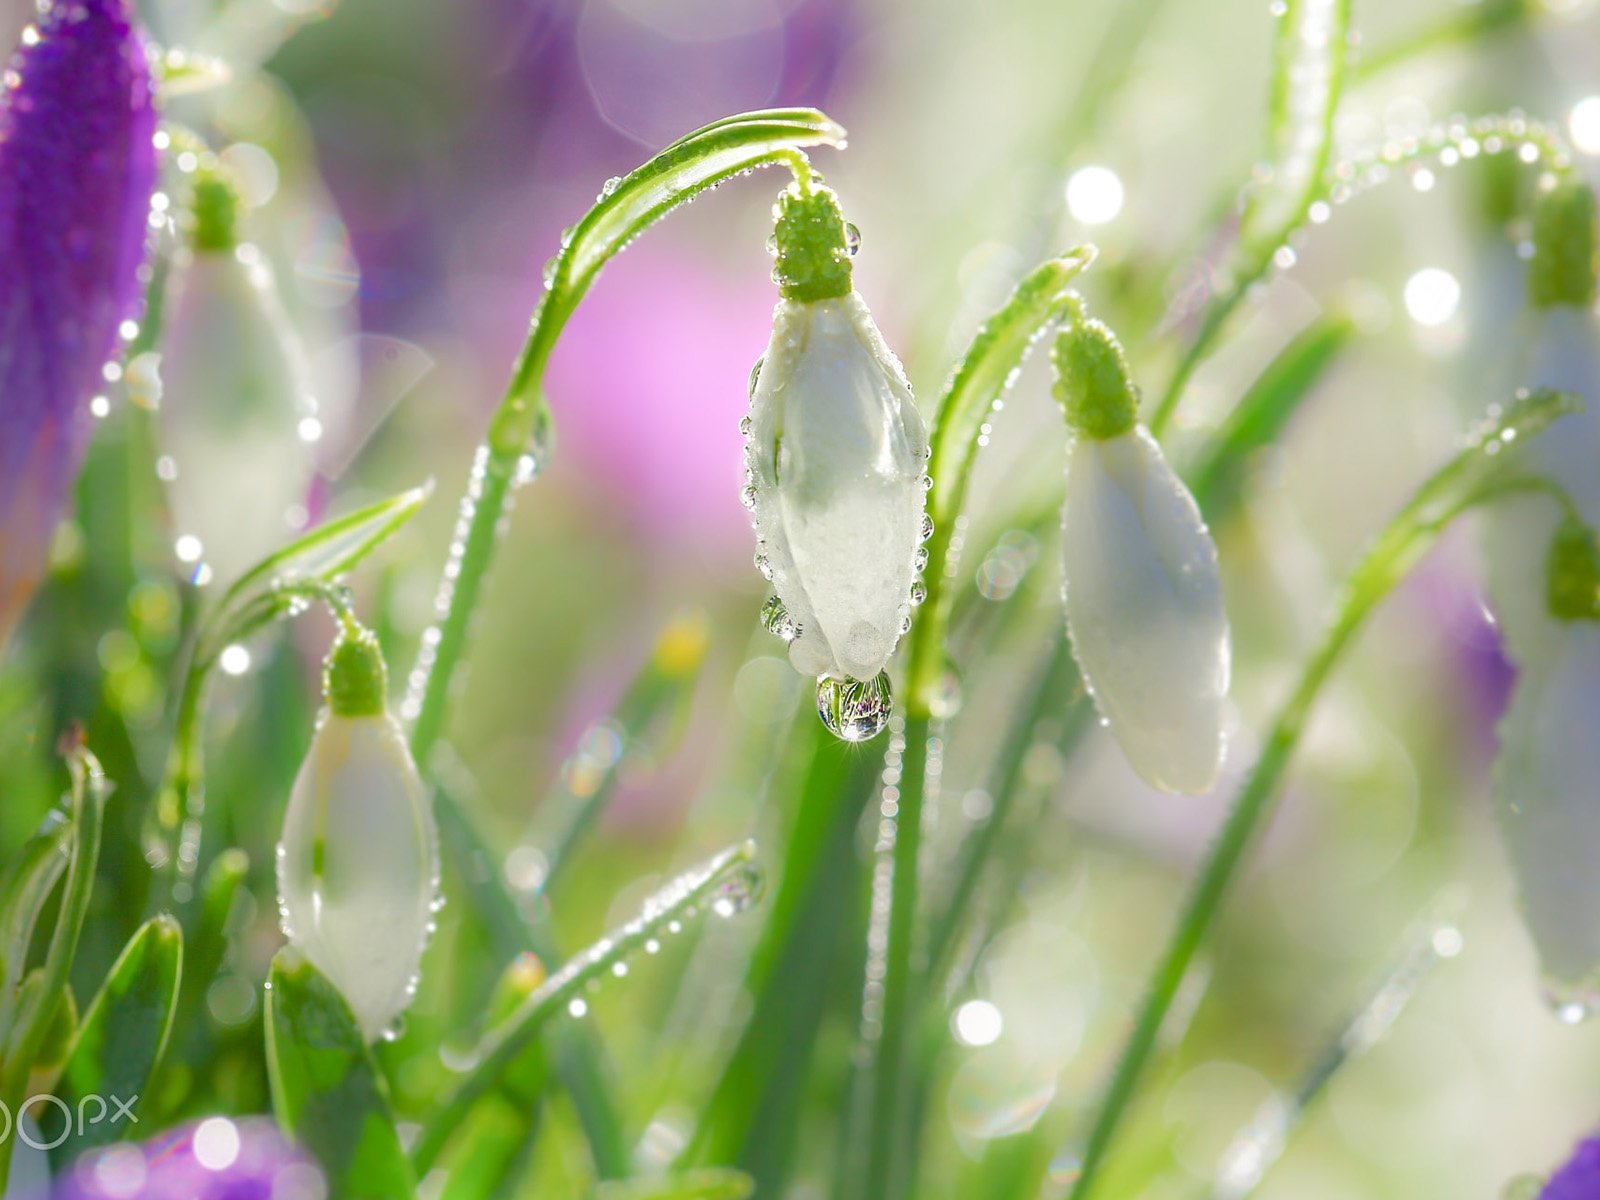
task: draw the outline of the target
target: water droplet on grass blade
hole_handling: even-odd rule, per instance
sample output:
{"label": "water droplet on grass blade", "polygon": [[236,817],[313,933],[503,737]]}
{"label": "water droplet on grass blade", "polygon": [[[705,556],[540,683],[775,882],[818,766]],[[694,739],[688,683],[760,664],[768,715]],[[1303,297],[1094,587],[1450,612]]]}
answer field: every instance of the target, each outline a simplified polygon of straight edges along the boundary
{"label": "water droplet on grass blade", "polygon": [[760,867],[753,863],[744,863],[733,874],[719,886],[711,902],[711,911],[721,918],[729,918],[749,910],[760,900],[765,888],[765,877]]}
{"label": "water droplet on grass blade", "polygon": [[859,742],[869,740],[885,729],[893,710],[892,694],[887,672],[880,672],[873,680],[865,682],[853,679],[838,679],[828,676],[818,677],[816,694],[819,716],[830,733],[848,742]]}

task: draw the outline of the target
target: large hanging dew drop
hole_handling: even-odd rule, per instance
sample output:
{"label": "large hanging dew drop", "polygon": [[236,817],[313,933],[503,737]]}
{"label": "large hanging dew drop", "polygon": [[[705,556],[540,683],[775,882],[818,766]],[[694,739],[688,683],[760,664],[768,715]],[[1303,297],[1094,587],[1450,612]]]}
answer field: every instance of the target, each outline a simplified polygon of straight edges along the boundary
{"label": "large hanging dew drop", "polygon": [[829,676],[818,677],[816,693],[819,716],[828,731],[846,742],[861,742],[873,738],[885,728],[892,714],[894,705],[887,671],[878,674],[873,680],[865,682],[849,678],[839,679]]}
{"label": "large hanging dew drop", "polygon": [[1568,1025],[1576,1025],[1589,1021],[1600,1007],[1600,995],[1594,985],[1572,985],[1546,980],[1542,990],[1547,1004],[1559,1020]]}

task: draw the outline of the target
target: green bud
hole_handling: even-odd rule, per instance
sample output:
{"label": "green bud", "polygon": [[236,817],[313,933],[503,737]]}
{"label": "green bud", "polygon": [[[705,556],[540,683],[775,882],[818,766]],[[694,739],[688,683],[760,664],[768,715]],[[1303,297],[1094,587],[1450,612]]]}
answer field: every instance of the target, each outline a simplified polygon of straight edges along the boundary
{"label": "green bud", "polygon": [[193,186],[191,245],[200,252],[229,253],[236,247],[239,198],[235,188],[224,172],[217,170],[202,170]]}
{"label": "green bud", "polygon": [[387,710],[387,670],[377,638],[369,629],[352,622],[343,629],[330,650],[324,664],[323,690],[328,707],[334,715],[344,717],[379,716]]}
{"label": "green bud", "polygon": [[1058,336],[1051,355],[1055,373],[1054,394],[1062,406],[1068,423],[1077,433],[1103,441],[1129,431],[1137,422],[1138,398],[1122,348],[1111,330],[1099,320],[1077,320]]}
{"label": "green bud", "polygon": [[809,185],[804,188],[797,182],[782,193],[774,207],[775,220],[774,243],[777,258],[772,276],[786,299],[813,302],[845,296],[852,291],[850,237],[835,192],[824,185]]}
{"label": "green bud", "polygon": [[1552,542],[1547,565],[1547,605],[1551,614],[1561,620],[1600,620],[1600,543],[1593,530],[1569,516],[1562,524]]}
{"label": "green bud", "polygon": [[1566,178],[1536,196],[1533,211],[1533,253],[1528,276],[1529,300],[1535,307],[1573,306],[1586,308],[1594,303],[1596,296],[1597,258],[1596,199],[1587,183],[1575,176]]}

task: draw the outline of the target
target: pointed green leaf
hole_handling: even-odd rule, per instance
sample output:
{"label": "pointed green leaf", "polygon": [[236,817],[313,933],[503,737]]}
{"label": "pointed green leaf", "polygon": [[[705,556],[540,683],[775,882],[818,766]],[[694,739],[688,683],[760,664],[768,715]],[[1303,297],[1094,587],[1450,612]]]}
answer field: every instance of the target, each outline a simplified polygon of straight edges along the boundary
{"label": "pointed green leaf", "polygon": [[384,1084],[347,1003],[327,979],[292,949],[284,949],[273,960],[265,1009],[267,1056],[274,1111],[280,1125],[318,1159],[328,1176],[331,1194],[346,1200],[403,1200],[414,1195],[415,1182],[395,1127]]}
{"label": "pointed green leaf", "polygon": [[82,1110],[84,1121],[67,1123],[58,1107],[47,1106],[42,1124],[46,1143],[65,1137],[51,1157],[61,1164],[86,1149],[125,1137],[137,1127],[128,1118],[119,1119],[115,1100],[132,1106],[147,1091],[171,1031],[182,970],[183,940],[180,926],[170,914],[161,914],[145,923],[128,942],[84,1014],[55,1090],[75,1116]]}
{"label": "pointed green leaf", "polygon": [[38,830],[20,849],[0,890],[0,1041],[7,1039],[36,925],[42,908],[69,860],[71,827],[59,808],[48,814]]}

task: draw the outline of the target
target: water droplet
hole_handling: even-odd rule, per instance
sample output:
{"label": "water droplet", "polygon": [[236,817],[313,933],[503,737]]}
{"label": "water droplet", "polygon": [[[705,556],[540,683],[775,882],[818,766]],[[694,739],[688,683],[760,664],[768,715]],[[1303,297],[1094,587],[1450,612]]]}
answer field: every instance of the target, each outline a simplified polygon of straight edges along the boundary
{"label": "water droplet", "polygon": [[747,395],[753,399],[758,385],[760,373],[764,362],[764,356],[755,361],[749,373],[747,385]]}
{"label": "water droplet", "polygon": [[773,580],[774,571],[769,558],[765,553],[757,552],[754,557],[754,564],[763,578],[769,581]]}
{"label": "water droplet", "polygon": [[740,418],[739,427],[741,435],[748,438],[753,427],[753,417],[747,413]]}
{"label": "water droplet", "polygon": [[778,596],[772,596],[764,604],[761,615],[762,624],[770,632],[786,642],[793,641],[799,634],[799,628],[789,615],[785,606]]}
{"label": "water droplet", "polygon": [[861,236],[858,227],[853,223],[847,222],[845,226],[845,244],[848,255],[854,257],[859,251]]}
{"label": "water droplet", "polygon": [[918,547],[913,556],[913,567],[916,572],[921,572],[925,570],[928,564],[929,558],[929,549],[924,545]]}
{"label": "water droplet", "polygon": [[765,888],[765,875],[757,864],[746,863],[741,865],[717,888],[711,903],[712,913],[723,918],[730,918],[751,908],[760,900]]}
{"label": "water droplet", "polygon": [[561,255],[554,255],[545,263],[542,274],[543,283],[546,290],[550,289],[554,286],[561,264]]}
{"label": "water droplet", "polygon": [[753,510],[756,506],[757,500],[757,489],[752,485],[744,488],[741,494],[741,502],[744,507],[749,510]]}
{"label": "water droplet", "polygon": [[927,491],[932,489],[934,482],[930,474],[924,474],[920,480],[922,488]]}
{"label": "water droplet", "polygon": [[778,244],[776,234],[772,233],[766,238],[765,245],[768,253],[776,255],[778,248]]}
{"label": "water droplet", "polygon": [[404,1036],[406,1029],[406,1019],[402,1015],[397,1017],[382,1031],[381,1038],[387,1042],[395,1042]]}
{"label": "water droplet", "polygon": [[934,524],[931,514],[924,513],[922,519],[919,536],[922,541],[928,541],[933,536],[934,530]]}
{"label": "water droplet", "polygon": [[910,600],[913,605],[920,605],[926,601],[927,597],[927,589],[925,585],[921,580],[917,580],[912,585],[910,592]]}
{"label": "water droplet", "polygon": [[828,731],[845,741],[859,742],[871,739],[885,728],[892,713],[893,705],[888,672],[880,672],[873,680],[865,682],[853,679],[838,679],[828,676],[818,677],[816,693],[819,716]]}
{"label": "water droplet", "polygon": [[1600,992],[1589,986],[1560,983],[1547,980],[1543,986],[1543,994],[1546,1001],[1559,1020],[1568,1025],[1578,1025],[1592,1018],[1600,1004]]}

